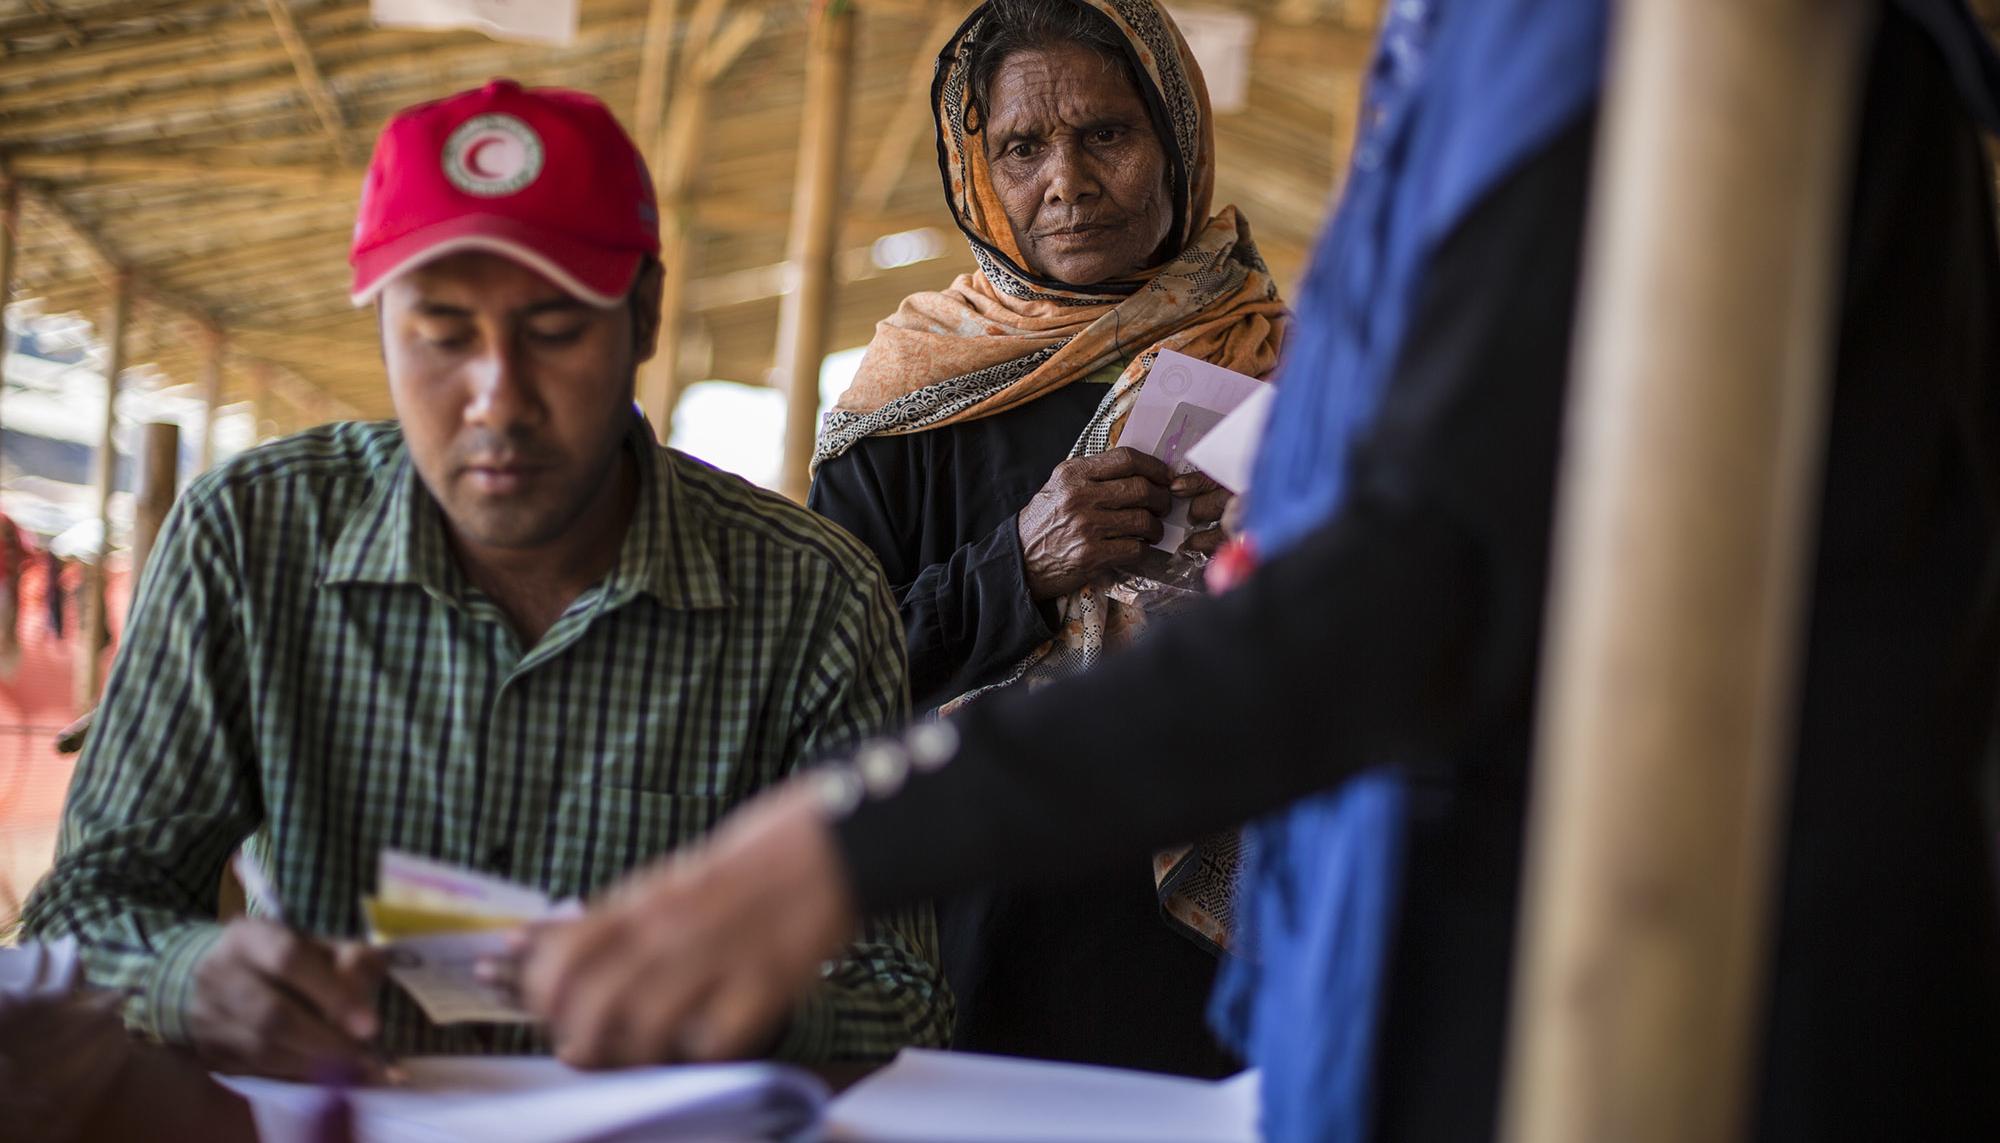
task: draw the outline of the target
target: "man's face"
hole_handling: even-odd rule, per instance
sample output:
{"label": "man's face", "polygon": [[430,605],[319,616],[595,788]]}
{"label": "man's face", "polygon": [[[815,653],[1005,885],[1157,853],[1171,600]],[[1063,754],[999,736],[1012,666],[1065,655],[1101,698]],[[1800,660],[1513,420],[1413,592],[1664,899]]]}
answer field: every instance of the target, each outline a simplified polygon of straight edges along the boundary
{"label": "man's face", "polygon": [[1029,268],[1043,277],[1083,287],[1131,275],[1150,266],[1173,221],[1167,157],[1142,98],[1123,67],[1077,44],[1014,52],[1002,62],[988,85],[989,119],[982,128],[992,181]]}
{"label": "man's face", "polygon": [[392,400],[418,471],[461,542],[484,548],[514,550],[559,547],[578,539],[577,529],[596,526],[600,515],[592,511],[617,483],[611,479],[630,420],[636,365],[651,354],[658,309],[658,273],[646,274],[634,303],[604,309],[583,302],[520,263],[493,254],[468,252],[443,258],[397,277],[381,294],[381,331]]}

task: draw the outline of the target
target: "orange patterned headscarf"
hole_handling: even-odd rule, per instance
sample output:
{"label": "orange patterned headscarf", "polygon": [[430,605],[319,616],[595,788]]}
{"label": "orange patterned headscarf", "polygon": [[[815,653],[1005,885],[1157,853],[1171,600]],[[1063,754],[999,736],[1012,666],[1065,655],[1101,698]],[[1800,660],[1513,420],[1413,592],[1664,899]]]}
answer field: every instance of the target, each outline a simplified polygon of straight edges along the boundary
{"label": "orange patterned headscarf", "polygon": [[1210,215],[1214,144],[1208,95],[1199,69],[1178,29],[1155,0],[1072,0],[1100,12],[1118,30],[1167,153],[1177,216],[1173,257],[1133,279],[1080,287],[1039,277],[1028,269],[990,179],[968,68],[992,5],[983,5],[960,27],[939,55],[932,93],[939,159],[947,199],[980,267],[943,291],[914,294],[880,324],[849,389],[839,398],[822,428],[815,464],[840,455],[864,436],[909,434],[1001,413],[1120,362],[1129,362],[1074,452],[1080,455],[1108,448],[1161,348],[1170,348],[1252,376],[1266,376],[1274,369],[1288,317],[1276,287],[1235,207]]}

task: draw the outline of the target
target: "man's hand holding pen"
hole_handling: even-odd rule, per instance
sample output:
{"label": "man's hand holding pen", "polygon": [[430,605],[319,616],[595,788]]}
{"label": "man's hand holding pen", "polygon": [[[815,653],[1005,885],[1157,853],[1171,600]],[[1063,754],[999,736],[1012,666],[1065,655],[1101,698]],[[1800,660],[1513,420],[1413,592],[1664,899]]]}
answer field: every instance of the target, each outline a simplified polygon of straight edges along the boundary
{"label": "man's hand holding pen", "polygon": [[331,1069],[346,1072],[365,1082],[381,1082],[394,1078],[375,1041],[381,1029],[375,1001],[385,973],[382,953],[358,942],[322,942],[267,919],[245,918],[228,923],[219,942],[196,965],[188,1025],[194,1051],[212,1068],[303,1080],[320,1078]]}
{"label": "man's hand holding pen", "polygon": [[367,1083],[394,1082],[395,1069],[376,1043],[381,1028],[375,1002],[386,972],[385,954],[358,941],[321,941],[288,927],[274,883],[247,849],[239,850],[232,864],[248,893],[269,914],[268,918],[241,918],[224,925],[221,938],[196,964],[187,1021],[193,1051],[212,1069],[315,1081],[333,1072]]}

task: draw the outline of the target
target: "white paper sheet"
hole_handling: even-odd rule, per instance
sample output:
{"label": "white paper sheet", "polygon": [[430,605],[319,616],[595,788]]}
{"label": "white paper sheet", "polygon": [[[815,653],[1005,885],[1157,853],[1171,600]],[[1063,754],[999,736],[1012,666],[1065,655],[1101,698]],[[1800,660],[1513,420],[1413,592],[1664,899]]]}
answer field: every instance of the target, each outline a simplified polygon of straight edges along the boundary
{"label": "white paper sheet", "polygon": [[1257,1075],[1253,1071],[1216,1083],[1133,1071],[970,1054],[904,1049],[892,1064],[838,1097],[827,1110],[827,1138],[848,1143],[1223,1143],[1257,1143]]}
{"label": "white paper sheet", "polygon": [[[1115,444],[1130,447],[1161,459],[1176,474],[1191,470],[1187,453],[1264,384],[1257,379],[1169,350],[1161,350]],[[1164,522],[1163,537],[1153,546],[1167,552],[1177,551],[1189,532],[1187,500],[1176,500]]]}
{"label": "white paper sheet", "polygon": [[1276,390],[1269,385],[1260,385],[1249,397],[1187,451],[1187,461],[1239,496],[1248,491],[1256,454],[1261,442]]}
{"label": "white paper sheet", "polygon": [[[817,1078],[799,1069],[767,1063],[641,1068],[610,1072],[578,1072],[546,1057],[418,1057],[400,1062],[410,1080],[400,1087],[360,1089],[348,1092],[358,1143],[439,1143],[464,1139],[473,1143],[556,1143],[613,1138],[742,1139],[779,1137],[815,1123],[826,1103],[827,1089]],[[330,1093],[316,1086],[220,1074],[216,1079],[248,1099],[263,1143],[310,1140]]]}
{"label": "white paper sheet", "polygon": [[574,43],[578,26],[579,0],[372,0],[371,14],[377,26],[418,28],[427,30],[472,29],[497,39],[563,45]]}

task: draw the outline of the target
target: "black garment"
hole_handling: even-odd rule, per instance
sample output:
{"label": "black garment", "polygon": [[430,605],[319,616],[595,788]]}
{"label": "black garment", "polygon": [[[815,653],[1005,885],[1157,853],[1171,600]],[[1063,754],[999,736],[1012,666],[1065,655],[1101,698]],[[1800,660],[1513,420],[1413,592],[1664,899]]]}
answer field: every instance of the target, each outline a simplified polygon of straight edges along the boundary
{"label": "black garment", "polygon": [[[1460,1141],[1492,1137],[1503,1049],[1530,727],[1592,126],[1581,122],[1494,190],[1435,254],[1379,421],[1353,464],[1350,500],[1335,518],[1242,589],[1186,615],[1084,679],[967,712],[959,758],[841,823],[840,836],[860,899],[877,907],[983,879],[1059,876],[1242,819],[1339,781],[1379,758],[1411,759],[1413,822],[1383,1018],[1376,1129],[1383,1139]],[[1763,1139],[2000,1139],[2000,902],[1977,782],[1991,732],[2000,634],[2000,281],[1988,161],[1931,43],[1894,7],[1876,35],[1858,157],[1772,976],[1756,1133]],[[1205,719],[1101,718],[1101,712],[1160,710],[1149,696],[1201,693]]]}
{"label": "black garment", "polygon": [[[807,504],[860,537],[881,559],[905,620],[914,706],[924,711],[1002,677],[1054,632],[1026,586],[1015,517],[1067,455],[1108,388],[1081,381],[994,417],[904,436],[868,438],[820,468]],[[1040,1057],[1206,1076],[1227,1075],[1241,1066],[1207,1031],[1203,1012],[1217,966],[1212,956],[1162,921],[1148,862],[1141,856],[1064,886],[971,891],[937,900],[942,962],[958,1006],[953,1046],[965,1050]]]}
{"label": "black garment", "polygon": [[848,452],[821,465],[809,493],[808,506],[851,532],[879,556],[905,623],[913,709],[927,712],[962,694],[1005,677],[1021,658],[1054,635],[1043,608],[1028,596],[1016,516],[1069,453],[1108,389],[1102,384],[1075,383],[995,416],[907,435],[864,438]]}

